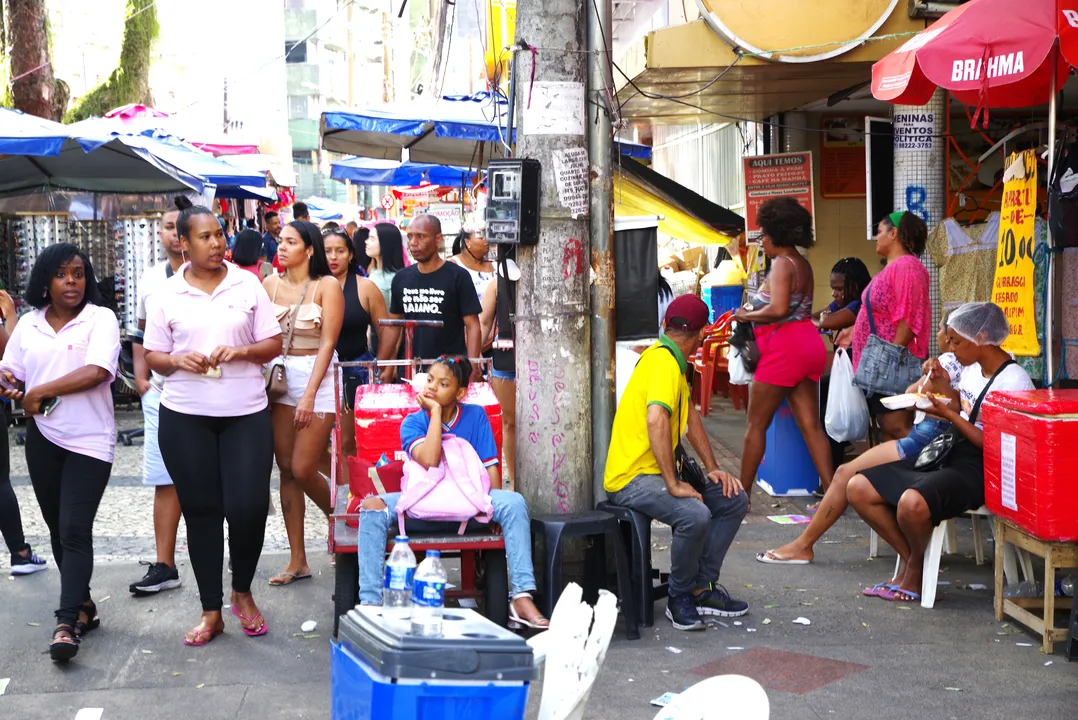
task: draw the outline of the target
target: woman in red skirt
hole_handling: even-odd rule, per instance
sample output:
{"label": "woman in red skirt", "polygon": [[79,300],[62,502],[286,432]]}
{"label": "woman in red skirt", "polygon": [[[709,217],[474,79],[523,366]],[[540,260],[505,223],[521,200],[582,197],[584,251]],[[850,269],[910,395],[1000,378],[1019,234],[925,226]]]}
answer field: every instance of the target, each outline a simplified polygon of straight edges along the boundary
{"label": "woman in red skirt", "polygon": [[803,435],[824,487],[829,486],[832,478],[830,447],[819,418],[818,384],[826,366],[826,350],[812,319],[814,279],[811,266],[798,249],[810,248],[814,243],[811,214],[791,197],[777,197],[763,203],[756,214],[762,233],[762,246],[771,263],[771,270],[763,286],[746,307],[739,309],[735,315],[736,321],[753,323],[760,356],[751,387],[747,426],[741,461],[741,481],[749,494],[765,449],[767,428],[782,401],[787,400],[797,424]]}

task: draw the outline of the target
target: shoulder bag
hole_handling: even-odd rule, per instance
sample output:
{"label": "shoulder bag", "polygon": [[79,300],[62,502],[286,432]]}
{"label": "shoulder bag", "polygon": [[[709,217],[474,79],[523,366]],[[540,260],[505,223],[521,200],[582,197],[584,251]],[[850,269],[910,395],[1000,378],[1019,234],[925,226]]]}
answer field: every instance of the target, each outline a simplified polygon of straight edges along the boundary
{"label": "shoulder bag", "polygon": [[289,328],[281,354],[282,360],[271,364],[265,368],[263,372],[267,396],[271,404],[286,395],[288,391],[286,369],[283,358],[287,356],[290,351],[298,312],[305,298],[310,281],[308,280],[304,285],[298,299],[289,316]]}
{"label": "shoulder bag", "polygon": [[[681,481],[687,483],[702,496],[709,482],[706,474],[697,462],[686,450],[680,439],[680,432],[681,428],[680,417],[682,403],[680,395],[677,399],[677,410],[675,431],[679,433],[679,440],[674,449],[674,459],[675,471]],[[673,351],[664,345],[662,347],[673,355]]]}
{"label": "shoulder bag", "polygon": [[[958,444],[968,441],[962,433],[953,427],[938,436],[921,451],[914,464],[914,468],[919,471],[926,472],[942,468]],[[1008,360],[1001,365],[993,375],[983,389],[971,410],[968,422],[972,424],[976,423],[981,405],[995,380],[1007,366],[1014,364],[1014,360]]]}
{"label": "shoulder bag", "polygon": [[865,347],[861,352],[854,380],[855,385],[871,394],[889,396],[904,393],[906,389],[922,376],[922,361],[911,354],[909,348],[883,340],[877,333],[870,300],[871,282],[864,294],[864,304],[870,328],[870,334]]}

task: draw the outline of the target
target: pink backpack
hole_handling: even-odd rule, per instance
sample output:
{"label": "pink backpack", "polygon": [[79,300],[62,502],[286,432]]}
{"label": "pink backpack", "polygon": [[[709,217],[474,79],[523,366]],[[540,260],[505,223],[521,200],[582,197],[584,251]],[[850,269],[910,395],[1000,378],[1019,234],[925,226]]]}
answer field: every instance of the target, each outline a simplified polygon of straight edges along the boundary
{"label": "pink backpack", "polygon": [[442,460],[438,466],[425,469],[411,458],[405,462],[400,495],[396,508],[400,534],[404,535],[404,514],[419,520],[460,522],[458,536],[463,534],[469,520],[474,518],[485,523],[492,519],[493,511],[490,495],[490,478],[475,450],[467,441],[447,433],[442,438]]}

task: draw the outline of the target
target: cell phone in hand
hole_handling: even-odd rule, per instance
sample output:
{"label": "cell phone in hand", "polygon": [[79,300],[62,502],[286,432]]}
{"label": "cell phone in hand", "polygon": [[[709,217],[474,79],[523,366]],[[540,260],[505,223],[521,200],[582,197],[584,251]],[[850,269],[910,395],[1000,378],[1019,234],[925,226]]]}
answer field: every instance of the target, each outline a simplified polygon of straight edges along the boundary
{"label": "cell phone in hand", "polygon": [[40,406],[40,411],[43,416],[47,417],[54,411],[61,401],[61,397],[44,398]]}
{"label": "cell phone in hand", "polygon": [[1,372],[0,375],[0,387],[7,390],[18,391],[18,388],[7,380]]}

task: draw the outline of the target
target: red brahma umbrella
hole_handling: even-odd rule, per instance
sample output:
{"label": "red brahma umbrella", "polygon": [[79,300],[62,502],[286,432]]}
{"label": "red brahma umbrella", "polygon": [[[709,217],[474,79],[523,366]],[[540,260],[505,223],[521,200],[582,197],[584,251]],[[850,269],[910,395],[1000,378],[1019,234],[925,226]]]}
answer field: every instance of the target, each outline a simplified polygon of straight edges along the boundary
{"label": "red brahma umbrella", "polygon": [[[983,109],[987,126],[988,108],[1013,108],[1049,104],[1049,133],[1048,180],[1052,178],[1055,155],[1057,95],[1066,80],[1070,65],[1078,63],[1078,0],[971,0],[946,14],[924,31],[873,65],[872,94],[878,99],[897,104],[921,105],[926,104],[937,87],[947,90],[958,100],[977,108],[972,120],[974,126]],[[1052,332],[1047,332],[1046,359],[1052,363]],[[1046,324],[1052,328],[1053,303],[1048,302]],[[1050,260],[1049,279],[1053,276]]]}

